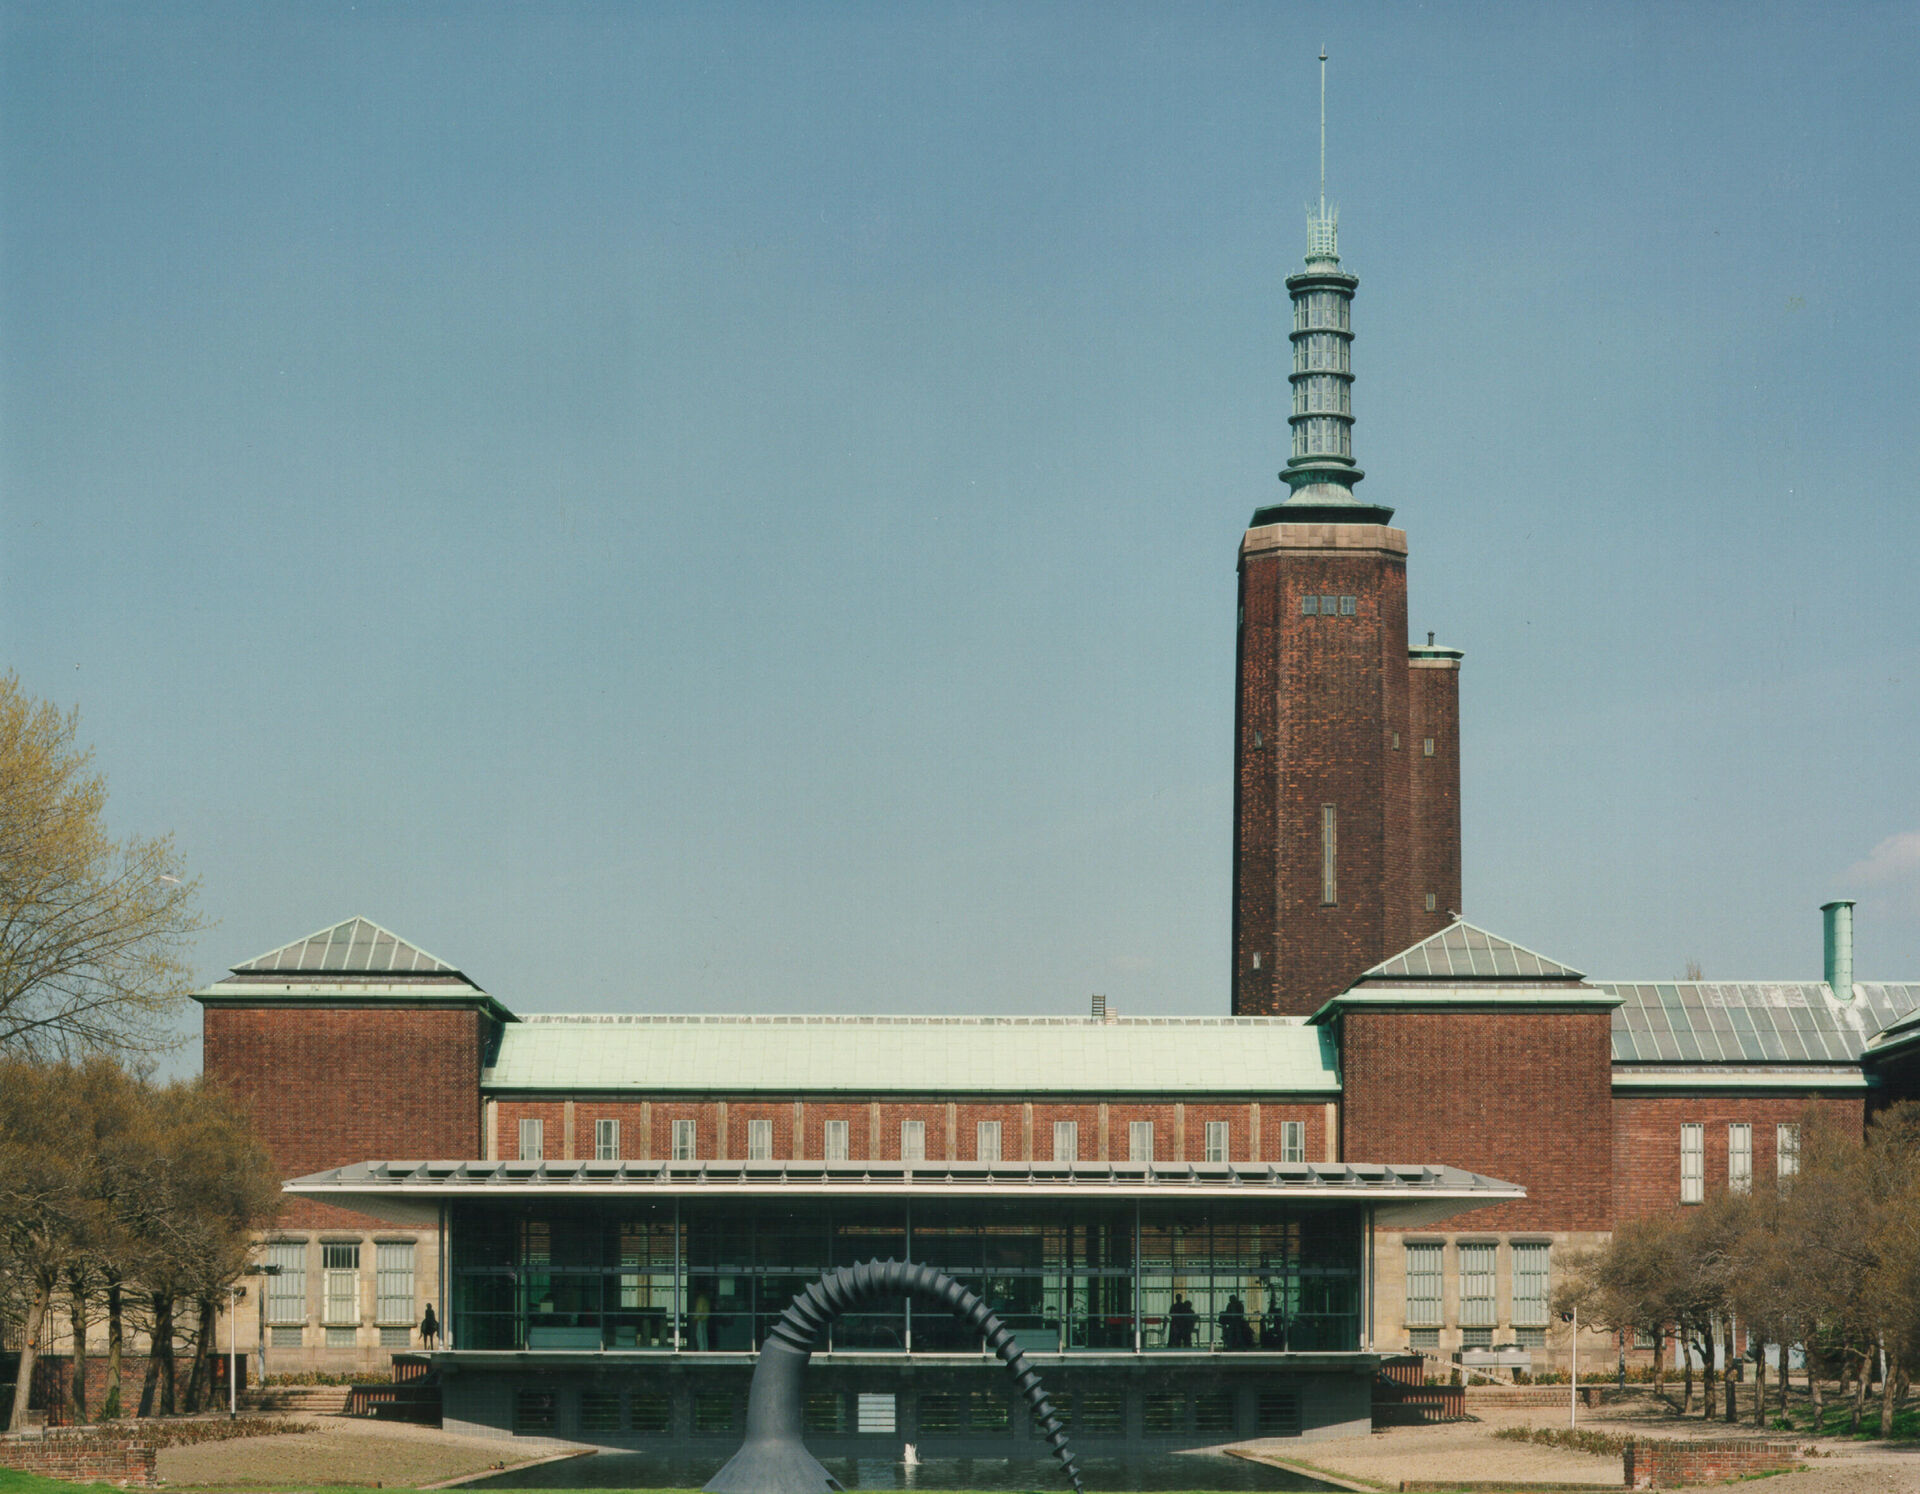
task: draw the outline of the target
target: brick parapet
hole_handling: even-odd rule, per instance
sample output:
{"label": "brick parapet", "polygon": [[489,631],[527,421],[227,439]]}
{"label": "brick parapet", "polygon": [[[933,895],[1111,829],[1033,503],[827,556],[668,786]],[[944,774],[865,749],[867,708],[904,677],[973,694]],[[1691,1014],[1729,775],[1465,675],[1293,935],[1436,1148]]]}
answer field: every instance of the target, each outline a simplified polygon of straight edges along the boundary
{"label": "brick parapet", "polygon": [[1527,1187],[1527,1200],[1472,1211],[1460,1225],[1485,1230],[1604,1230],[1611,1227],[1613,1150],[1603,1143],[1612,1125],[1610,1013],[1605,1010],[1357,1010],[1342,1016],[1344,1154],[1362,1160],[1409,1160],[1452,1165]]}
{"label": "brick parapet", "polygon": [[0,1467],[73,1483],[106,1482],[137,1487],[155,1486],[157,1451],[153,1444],[83,1432],[48,1431],[38,1435],[0,1435]]}
{"label": "brick parapet", "polygon": [[1623,1481],[1627,1488],[1668,1488],[1722,1481],[1758,1474],[1792,1469],[1801,1466],[1800,1450],[1795,1443],[1754,1439],[1733,1439],[1714,1441],[1659,1440],[1630,1443],[1623,1452]]}

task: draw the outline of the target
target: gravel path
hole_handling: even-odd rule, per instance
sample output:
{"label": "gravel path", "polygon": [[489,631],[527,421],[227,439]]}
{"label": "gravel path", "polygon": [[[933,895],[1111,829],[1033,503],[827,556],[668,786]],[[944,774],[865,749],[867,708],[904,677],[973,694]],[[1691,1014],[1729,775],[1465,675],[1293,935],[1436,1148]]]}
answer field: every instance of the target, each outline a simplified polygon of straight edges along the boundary
{"label": "gravel path", "polygon": [[506,1446],[501,1439],[454,1435],[435,1428],[333,1417],[318,1417],[311,1432],[162,1449],[157,1457],[157,1473],[168,1484],[252,1489],[275,1484],[349,1484],[415,1487],[483,1471],[500,1463],[517,1464],[564,1449],[571,1444],[521,1438]]}

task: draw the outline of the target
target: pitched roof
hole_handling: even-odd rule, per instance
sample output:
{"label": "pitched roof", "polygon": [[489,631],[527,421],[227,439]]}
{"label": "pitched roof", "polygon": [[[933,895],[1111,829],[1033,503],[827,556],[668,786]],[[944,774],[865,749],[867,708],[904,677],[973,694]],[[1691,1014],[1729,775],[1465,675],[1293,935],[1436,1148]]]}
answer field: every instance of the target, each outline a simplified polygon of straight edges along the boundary
{"label": "pitched roof", "polygon": [[302,973],[415,974],[459,974],[458,969],[363,917],[354,917],[230,968],[235,974]]}
{"label": "pitched roof", "polygon": [[976,1017],[610,1015],[530,1015],[505,1030],[494,1066],[482,1077],[487,1090],[949,1094],[958,1092],[1032,1094],[1079,1092],[1162,1094],[1339,1093],[1340,1081],[1332,1035],[1288,1018],[1186,1018]]}
{"label": "pitched roof", "polygon": [[1357,982],[1437,979],[1454,981],[1487,979],[1579,980],[1582,973],[1471,924],[1458,919],[1448,927],[1367,970]]}

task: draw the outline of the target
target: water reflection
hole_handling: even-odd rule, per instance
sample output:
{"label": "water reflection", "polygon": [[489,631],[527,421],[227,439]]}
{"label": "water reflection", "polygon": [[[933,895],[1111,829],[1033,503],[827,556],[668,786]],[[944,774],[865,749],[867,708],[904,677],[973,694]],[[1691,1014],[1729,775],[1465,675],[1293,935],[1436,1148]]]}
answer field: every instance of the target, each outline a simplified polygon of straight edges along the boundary
{"label": "water reflection", "polygon": [[[1333,1487],[1310,1478],[1220,1454],[1190,1453],[1080,1459],[1085,1487],[1094,1494],[1120,1494],[1124,1491],[1313,1491]],[[901,1490],[1058,1491],[1069,1488],[1057,1462],[998,1458],[930,1458],[911,1468],[888,1460],[827,1457],[820,1460],[848,1489]],[[725,1457],[679,1458],[628,1452],[607,1452],[509,1472],[470,1484],[467,1488],[699,1489],[723,1465]]]}

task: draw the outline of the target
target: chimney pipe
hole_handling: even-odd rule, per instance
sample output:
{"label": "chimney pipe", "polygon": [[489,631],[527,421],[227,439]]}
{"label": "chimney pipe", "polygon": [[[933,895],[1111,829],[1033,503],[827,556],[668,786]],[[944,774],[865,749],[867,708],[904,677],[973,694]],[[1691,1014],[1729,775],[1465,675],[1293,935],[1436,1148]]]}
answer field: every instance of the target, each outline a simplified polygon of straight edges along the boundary
{"label": "chimney pipe", "polygon": [[1853,995],[1853,938],[1852,927],[1854,902],[1850,900],[1835,900],[1822,905],[1824,925],[1824,978],[1838,1000],[1851,1000]]}

